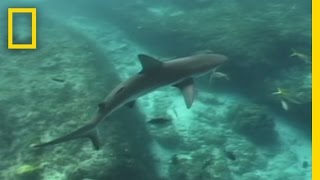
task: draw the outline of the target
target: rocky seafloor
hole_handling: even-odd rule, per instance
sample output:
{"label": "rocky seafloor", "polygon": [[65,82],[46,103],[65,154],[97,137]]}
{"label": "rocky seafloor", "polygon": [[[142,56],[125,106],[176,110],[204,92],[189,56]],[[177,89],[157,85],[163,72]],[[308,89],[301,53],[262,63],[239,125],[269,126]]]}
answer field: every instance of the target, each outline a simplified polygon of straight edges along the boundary
{"label": "rocky seafloor", "polygon": [[[1,120],[0,179],[11,180],[21,179],[44,180],[124,179],[205,180],[307,180],[311,179],[311,109],[311,60],[308,64],[297,57],[289,57],[293,48],[310,56],[310,20],[307,13],[302,13],[299,2],[292,1],[292,6],[285,6],[285,1],[279,4],[261,4],[261,9],[265,8],[270,11],[248,11],[245,17],[237,20],[221,18],[245,7],[234,4],[230,6],[219,4],[220,9],[209,10],[211,3],[191,9],[192,5],[175,0],[175,7],[164,4],[149,4],[143,1],[105,12],[106,20],[95,18],[93,14],[56,17],[43,17],[38,34],[39,38],[38,50],[32,51],[11,51],[1,48],[0,59],[0,114]],[[197,78],[198,96],[191,109],[186,109],[183,99],[178,90],[172,87],[163,88],[139,99],[135,109],[122,108],[99,126],[103,143],[102,150],[94,151],[88,140],[78,140],[42,149],[31,149],[30,144],[48,140],[70,131],[80,126],[94,114],[97,106],[113,87],[121,81],[140,71],[140,65],[136,57],[138,53],[146,53],[161,59],[168,59],[172,56],[190,55],[203,49],[225,54],[230,57],[231,63],[219,69],[230,76],[230,80],[220,79],[209,85],[207,76]],[[151,118],[170,118],[169,124],[161,126],[147,123]],[[261,28],[261,32],[257,31],[256,22],[263,24],[274,21],[267,28]],[[110,18],[110,14],[126,10],[127,14],[117,17]],[[280,102],[284,98],[289,106],[288,111],[284,110]],[[279,88],[286,92],[280,96],[271,94]],[[304,21],[288,22],[290,18],[305,18]],[[217,35],[225,31],[224,35],[217,39]],[[283,9],[288,9],[287,14],[281,14]],[[190,22],[190,16],[198,19]],[[127,11],[134,6],[136,11]],[[200,18],[209,15],[211,19]],[[174,44],[170,47],[170,37]],[[199,23],[206,25],[199,28]],[[270,28],[274,34],[269,35]],[[149,16],[142,16],[147,12]],[[121,22],[124,18],[126,23]]]}

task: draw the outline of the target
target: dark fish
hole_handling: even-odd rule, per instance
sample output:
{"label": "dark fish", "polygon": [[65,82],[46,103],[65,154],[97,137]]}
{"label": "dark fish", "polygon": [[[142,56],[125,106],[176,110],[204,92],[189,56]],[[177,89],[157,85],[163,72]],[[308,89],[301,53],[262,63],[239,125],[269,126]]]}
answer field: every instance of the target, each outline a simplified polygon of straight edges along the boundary
{"label": "dark fish", "polygon": [[303,161],[302,166],[304,168],[305,168],[309,167],[309,163],[307,161]]}
{"label": "dark fish", "polygon": [[214,160],[213,162],[213,159],[207,159],[204,163],[202,167],[202,169],[204,169],[213,164]]}
{"label": "dark fish", "polygon": [[225,151],[225,154],[227,158],[233,161],[237,160],[236,159],[236,155],[231,151]]}
{"label": "dark fish", "polygon": [[64,79],[56,78],[52,78],[50,79],[57,82],[61,82],[62,83],[66,81]]}
{"label": "dark fish", "polygon": [[152,118],[154,119],[149,119],[151,120],[147,121],[147,123],[155,125],[165,125],[171,122],[171,119],[167,118]]}
{"label": "dark fish", "polygon": [[179,163],[179,159],[177,154],[174,154],[171,158],[171,162],[173,165],[177,165]]}

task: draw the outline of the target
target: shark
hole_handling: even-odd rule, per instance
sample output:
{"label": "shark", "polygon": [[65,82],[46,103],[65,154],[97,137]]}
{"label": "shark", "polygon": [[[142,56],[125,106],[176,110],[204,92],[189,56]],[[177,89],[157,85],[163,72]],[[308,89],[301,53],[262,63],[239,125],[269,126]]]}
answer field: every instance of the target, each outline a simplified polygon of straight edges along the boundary
{"label": "shark", "polygon": [[161,87],[173,85],[172,86],[179,88],[183,96],[187,108],[189,109],[192,105],[196,95],[196,89],[194,83],[194,77],[200,76],[213,70],[228,60],[227,56],[219,54],[200,54],[164,61],[160,61],[160,60],[145,54],[139,54],[138,58],[143,69],[138,73],[132,76],[115,87],[98,106],[98,109],[95,115],[89,121],[79,128],[65,135],[49,141],[36,144],[31,144],[31,147],[36,148],[40,148],[61,143],[80,138],[89,138],[95,150],[101,149],[101,143],[97,126],[100,123],[114,112],[123,106],[134,107],[135,102],[138,98],[154,91]]}

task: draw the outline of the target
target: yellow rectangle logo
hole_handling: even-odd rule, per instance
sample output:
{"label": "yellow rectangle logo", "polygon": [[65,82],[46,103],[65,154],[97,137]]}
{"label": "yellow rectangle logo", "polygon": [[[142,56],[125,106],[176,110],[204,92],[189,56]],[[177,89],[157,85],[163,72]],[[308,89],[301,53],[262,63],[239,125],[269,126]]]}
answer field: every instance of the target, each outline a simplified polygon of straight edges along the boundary
{"label": "yellow rectangle logo", "polygon": [[[36,29],[37,31],[36,24],[36,8],[8,8],[8,49],[36,49]],[[31,13],[32,19],[32,39],[31,44],[14,44],[13,41],[13,14],[15,13]]]}

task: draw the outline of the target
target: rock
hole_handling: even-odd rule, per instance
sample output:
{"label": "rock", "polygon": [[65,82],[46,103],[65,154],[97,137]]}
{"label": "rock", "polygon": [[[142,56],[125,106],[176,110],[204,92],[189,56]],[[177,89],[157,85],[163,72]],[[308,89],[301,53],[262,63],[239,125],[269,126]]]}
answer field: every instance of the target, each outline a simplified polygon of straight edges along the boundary
{"label": "rock", "polygon": [[256,144],[265,145],[276,142],[277,140],[277,133],[275,130],[275,123],[273,117],[269,114],[267,112],[265,108],[256,104],[243,104],[235,107],[233,111],[230,111],[229,118],[232,124],[232,128],[239,133],[240,133]]}

